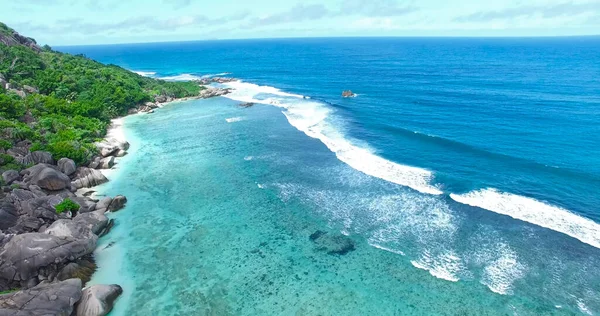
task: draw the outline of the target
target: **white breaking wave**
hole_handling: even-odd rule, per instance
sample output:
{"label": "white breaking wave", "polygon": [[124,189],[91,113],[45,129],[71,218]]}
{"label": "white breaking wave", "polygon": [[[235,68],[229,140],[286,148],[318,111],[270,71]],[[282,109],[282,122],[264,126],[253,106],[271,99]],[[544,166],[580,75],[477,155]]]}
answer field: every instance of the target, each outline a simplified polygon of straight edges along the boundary
{"label": "white breaking wave", "polygon": [[427,270],[432,276],[449,281],[456,282],[459,280],[458,273],[465,269],[460,258],[453,252],[445,253],[440,256],[432,256],[426,250],[418,260],[412,260],[410,264],[420,269]]}
{"label": "white breaking wave", "polygon": [[146,77],[151,77],[155,75],[156,73],[157,72],[143,71],[131,71],[139,75]]}
{"label": "white breaking wave", "polygon": [[248,97],[252,97],[258,94],[262,93],[275,95],[280,96],[298,98],[303,99],[304,96],[296,94],[287,93],[280,90],[274,87],[268,86],[262,86],[250,83],[239,81],[236,81],[225,84],[225,85],[237,90],[233,93],[238,96],[243,95]]}
{"label": "white breaking wave", "polygon": [[198,80],[202,79],[202,77],[190,74],[181,74],[179,75],[162,77],[158,78],[164,80],[169,81],[187,81]]}
{"label": "white breaking wave", "polygon": [[450,194],[450,197],[457,202],[484,209],[511,217],[520,220],[566,234],[596,248],[600,248],[600,224],[586,218],[576,215],[565,209],[538,201],[534,199],[509,193],[500,192],[495,189],[483,189],[463,194]]}
{"label": "white breaking wave", "polygon": [[522,278],[525,274],[525,268],[522,264],[518,262],[518,258],[516,253],[506,245],[502,244],[495,252],[500,253],[500,257],[486,266],[481,281],[481,283],[487,286],[493,292],[504,295],[508,294],[512,294],[512,284],[518,279]]}
{"label": "white breaking wave", "polygon": [[[237,101],[270,104],[284,109],[283,113],[292,125],[310,137],[318,139],[336,154],[337,158],[355,169],[367,174],[390,182],[409,187],[423,193],[439,195],[443,192],[430,184],[433,176],[429,170],[398,164],[378,156],[368,149],[357,146],[349,140],[330,122],[332,110],[322,103],[311,101],[300,95],[287,93],[273,87],[263,86],[237,81],[225,84],[225,86],[235,89],[232,93],[226,95],[226,97]],[[269,96],[260,99],[261,93]]]}
{"label": "white breaking wave", "polygon": [[225,119],[227,123],[232,123],[242,121],[246,119],[243,117],[233,117],[231,118],[227,118]]}
{"label": "white breaking wave", "polygon": [[203,75],[202,78],[208,78],[224,76],[230,75],[232,73],[226,72],[222,72],[224,73],[211,74]]}
{"label": "white breaking wave", "polygon": [[404,256],[405,256],[405,253],[399,250],[396,250],[385,247],[374,243],[369,243],[372,247],[396,254],[398,254]]}

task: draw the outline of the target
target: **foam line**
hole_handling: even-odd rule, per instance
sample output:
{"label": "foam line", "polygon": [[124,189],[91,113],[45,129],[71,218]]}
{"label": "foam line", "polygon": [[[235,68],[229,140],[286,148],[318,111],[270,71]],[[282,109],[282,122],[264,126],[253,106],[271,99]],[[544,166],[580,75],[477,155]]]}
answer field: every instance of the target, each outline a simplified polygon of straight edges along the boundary
{"label": "foam line", "polygon": [[500,192],[495,189],[484,189],[463,194],[450,194],[451,198],[460,203],[484,209],[556,231],[570,236],[594,247],[600,248],[600,224],[586,218],[576,215],[565,209],[538,201],[534,199],[509,193]]}
{"label": "foam line", "polygon": [[198,80],[202,79],[202,77],[190,74],[185,73],[185,74],[176,75],[174,76],[170,76],[160,77],[159,79],[165,80],[168,81],[187,81]]}
{"label": "foam line", "polygon": [[357,170],[369,175],[419,191],[423,193],[438,195],[443,193],[438,189],[430,184],[433,176],[429,170],[399,164],[378,156],[368,149],[357,146],[347,139],[340,129],[331,119],[333,112],[328,106],[320,102],[311,100],[300,95],[287,93],[273,87],[263,86],[238,81],[225,84],[223,85],[234,89],[233,93],[224,96],[231,99],[242,102],[250,102],[268,104],[283,108],[283,112],[290,124],[310,137],[318,139],[336,154],[337,158]]}

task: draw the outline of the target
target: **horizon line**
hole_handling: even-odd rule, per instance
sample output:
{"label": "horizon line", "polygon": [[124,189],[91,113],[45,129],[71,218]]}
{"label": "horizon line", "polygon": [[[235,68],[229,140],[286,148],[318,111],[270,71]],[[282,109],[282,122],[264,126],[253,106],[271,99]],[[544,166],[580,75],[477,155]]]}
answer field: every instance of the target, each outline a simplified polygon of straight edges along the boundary
{"label": "horizon line", "polygon": [[483,36],[475,35],[471,36],[467,35],[456,36],[450,35],[423,35],[383,36],[320,36],[290,37],[242,38],[218,38],[174,41],[138,42],[116,43],[94,44],[81,44],[57,45],[51,47],[72,47],[95,46],[108,46],[131,45],[156,44],[183,43],[211,42],[222,41],[238,41],[273,40],[290,40],[313,39],[394,39],[553,39],[576,38],[589,38],[600,37],[600,34],[585,34],[583,35],[542,35],[520,36],[514,36],[508,35],[496,36],[492,35],[488,36]]}

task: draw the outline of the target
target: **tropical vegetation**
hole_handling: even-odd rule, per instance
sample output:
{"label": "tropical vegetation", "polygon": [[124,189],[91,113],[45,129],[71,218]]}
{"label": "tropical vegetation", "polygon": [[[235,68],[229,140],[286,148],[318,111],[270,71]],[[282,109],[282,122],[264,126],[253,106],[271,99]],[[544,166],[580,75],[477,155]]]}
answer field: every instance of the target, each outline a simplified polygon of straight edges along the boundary
{"label": "tropical vegetation", "polygon": [[[19,167],[8,153],[15,146],[28,146],[30,151],[39,150],[50,151],[55,159],[67,157],[83,164],[97,152],[94,143],[105,136],[110,119],[127,114],[129,109],[134,108],[161,95],[176,98],[198,95],[200,88],[195,82],[170,82],[144,77],[115,65],[105,65],[81,55],[71,55],[52,50],[49,46],[39,47],[35,45],[15,45],[5,44],[23,37],[4,24],[0,22],[0,84],[0,106],[0,169],[14,169]],[[24,39],[35,44],[35,40],[28,38]]]}

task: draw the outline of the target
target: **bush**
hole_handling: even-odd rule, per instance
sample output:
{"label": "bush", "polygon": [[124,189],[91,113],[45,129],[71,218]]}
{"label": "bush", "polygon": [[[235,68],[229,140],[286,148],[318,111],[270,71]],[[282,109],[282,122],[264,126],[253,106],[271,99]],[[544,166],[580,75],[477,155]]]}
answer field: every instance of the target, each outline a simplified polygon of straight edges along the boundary
{"label": "bush", "polygon": [[0,148],[6,150],[12,148],[13,145],[12,142],[8,141],[9,140],[0,139]]}
{"label": "bush", "polygon": [[80,208],[80,206],[68,198],[65,198],[63,201],[55,206],[56,212],[58,214],[60,214],[66,211],[75,212],[77,212]]}

